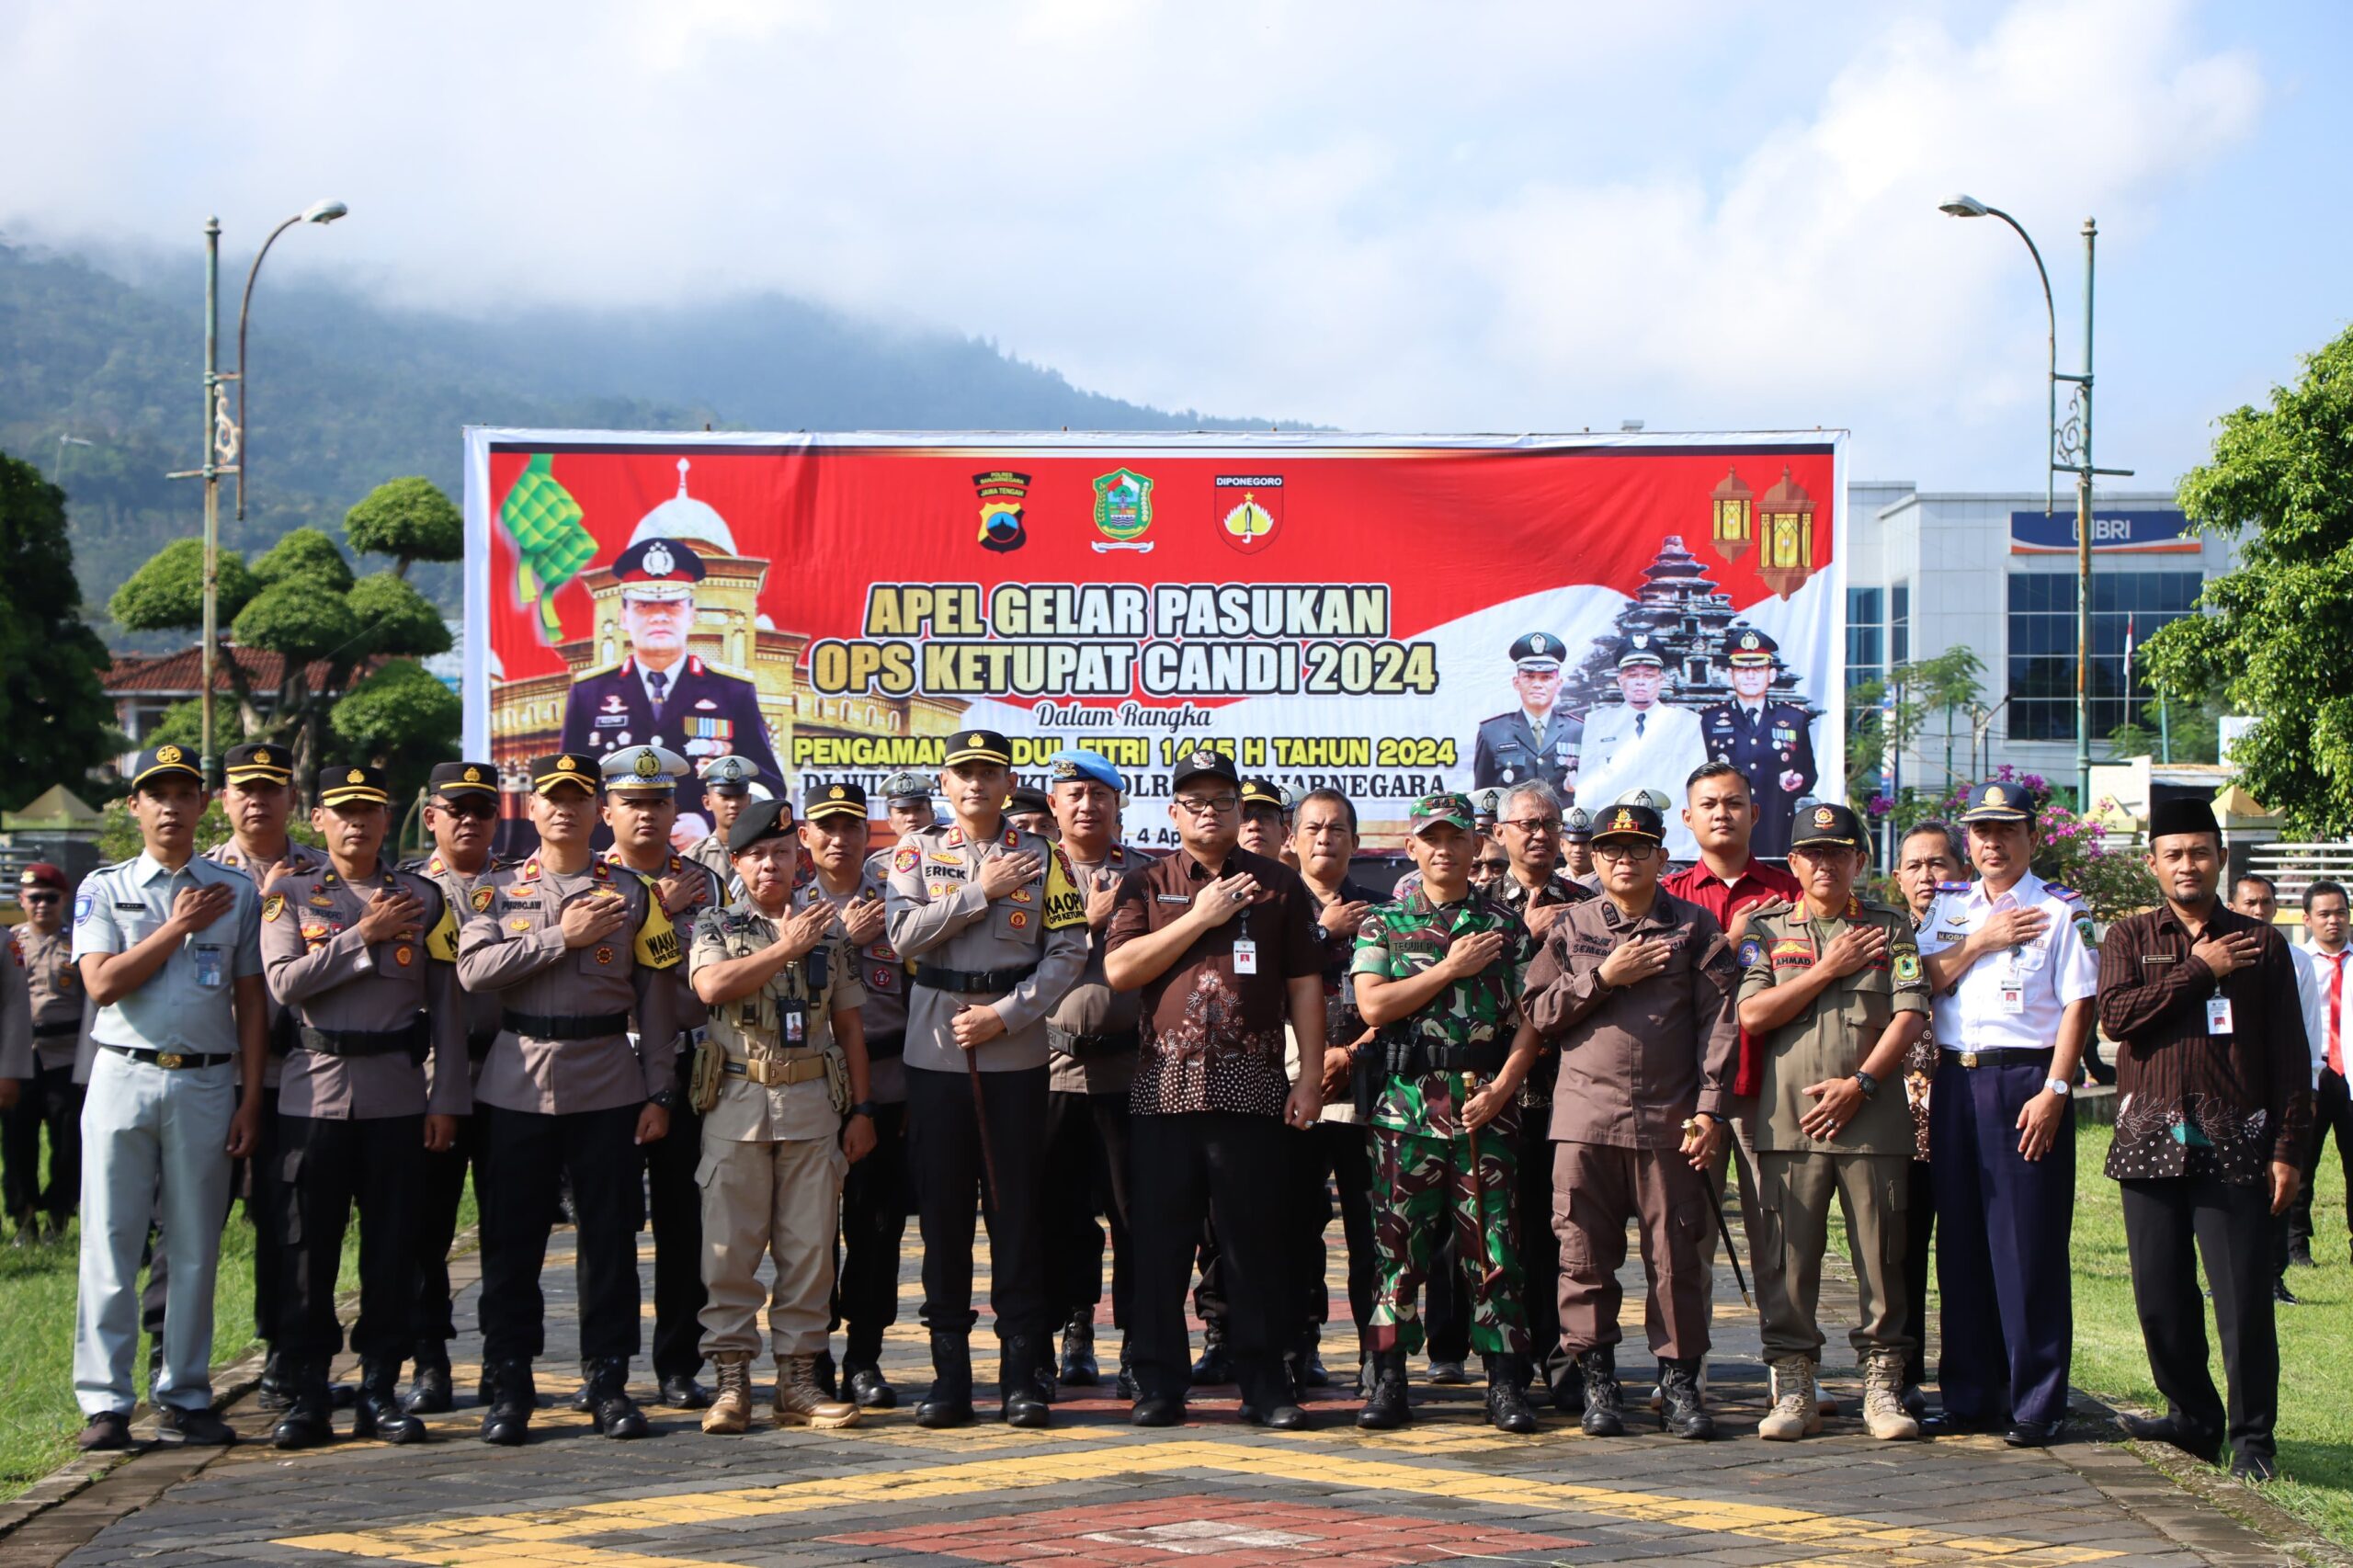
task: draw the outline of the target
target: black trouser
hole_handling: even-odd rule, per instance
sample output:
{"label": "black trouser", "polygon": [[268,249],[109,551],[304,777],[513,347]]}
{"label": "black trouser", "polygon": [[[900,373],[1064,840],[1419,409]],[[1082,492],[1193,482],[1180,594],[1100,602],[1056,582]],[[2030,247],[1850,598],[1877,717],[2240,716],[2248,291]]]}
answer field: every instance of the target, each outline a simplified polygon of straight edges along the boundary
{"label": "black trouser", "polygon": [[[2272,1459],[2279,1365],[2274,1318],[2273,1226],[2268,1181],[2229,1184],[2213,1176],[2123,1180],[2120,1185],[2134,1300],[2155,1383],[2177,1422],[2199,1436],[2227,1439],[2237,1454]],[[2203,1259],[2228,1382],[2228,1412],[2211,1378],[2198,1265]]]}
{"label": "black trouser", "polygon": [[449,1151],[423,1153],[418,1179],[418,1194],[412,1231],[415,1281],[411,1324],[417,1340],[446,1343],[456,1337],[449,1266],[468,1169],[478,1169],[479,1134],[474,1118],[458,1119],[456,1136]]}
{"label": "black trouser", "polygon": [[[17,1105],[0,1114],[0,1192],[4,1192],[6,1213],[21,1225],[41,1212],[57,1227],[76,1209],[80,1182],[80,1116],[85,1091],[74,1082],[71,1063],[52,1068],[37,1068],[36,1077],[22,1084]],[[48,1133],[50,1151],[46,1183],[42,1182],[40,1157],[43,1130]]]}
{"label": "black trouser", "polygon": [[1049,1092],[1047,1109],[1043,1230],[1048,1323],[1060,1326],[1080,1312],[1092,1313],[1101,1298],[1105,1230],[1097,1221],[1098,1211],[1108,1220],[1112,1264],[1111,1295],[1114,1326],[1127,1328],[1131,1298],[1129,1200],[1129,1118],[1126,1091],[1106,1093]]}
{"label": "black trouser", "polygon": [[881,1103],[874,1108],[875,1148],[865,1158],[850,1165],[844,1181],[833,1313],[835,1322],[846,1325],[845,1369],[871,1368],[878,1364],[884,1330],[896,1321],[901,1244],[910,1207],[905,1106]]}
{"label": "black trouser", "polygon": [[[1554,1193],[1553,1159],[1550,1138],[1551,1106],[1549,1100],[1522,1107],[1518,1135],[1518,1237],[1524,1276],[1523,1293],[1536,1377],[1546,1389],[1556,1385],[1574,1364],[1563,1346],[1559,1315],[1559,1241],[1552,1223]],[[1457,1291],[1467,1297],[1468,1287],[1458,1272]]]}
{"label": "black trouser", "polygon": [[535,1358],[545,1351],[544,1303],[540,1280],[554,1216],[558,1181],[568,1176],[576,1221],[575,1261],[582,1359],[632,1357],[639,1347],[641,1301],[636,1237],[643,1222],[642,1165],[634,1137],[641,1104],[555,1115],[476,1104],[482,1254],[481,1320],[486,1361]]}
{"label": "black trouser", "polygon": [[1934,1251],[1935,1210],[1933,1179],[1929,1162],[1914,1160],[1909,1166],[1908,1206],[1904,1214],[1906,1248],[1904,1256],[1905,1304],[1903,1331],[1909,1346],[1904,1376],[1907,1386],[1927,1381],[1925,1354],[1928,1279]]}
{"label": "black trouser", "polygon": [[1296,1311],[1296,1264],[1285,1256],[1283,1211],[1268,1196],[1280,1191],[1287,1170],[1283,1124],[1274,1117],[1225,1112],[1134,1115],[1131,1120],[1131,1156],[1137,1179],[1131,1193],[1134,1290],[1129,1341],[1140,1396],[1183,1401],[1189,1383],[1189,1344],[1184,1309],[1187,1282],[1206,1215],[1215,1216],[1228,1335],[1244,1398],[1263,1409],[1287,1399],[1279,1361],[1280,1340]]}
{"label": "black trouser", "polygon": [[[708,1299],[702,1278],[701,1190],[695,1179],[701,1154],[701,1119],[688,1107],[682,1080],[665,1137],[642,1150],[650,1200],[647,1206],[654,1244],[654,1320],[652,1339],[652,1365],[657,1380],[695,1376],[703,1367],[699,1314]],[[690,1064],[691,1051],[680,1059]]]}
{"label": "black trouser", "polygon": [[[278,1153],[279,1130],[278,1090],[265,1087],[256,1148],[248,1158],[234,1163],[229,1188],[233,1203],[239,1191],[244,1195],[246,1221],[254,1228],[255,1328],[256,1337],[274,1348],[278,1338],[278,1314],[285,1291],[282,1248],[285,1222],[285,1201]],[[160,1341],[168,1280],[165,1249],[151,1236],[150,1274],[141,1301],[142,1330]],[[222,1222],[225,1229],[231,1212],[225,1206]]]}
{"label": "black trouser", "polygon": [[1430,1274],[1425,1287],[1426,1354],[1431,1362],[1464,1362],[1470,1356],[1472,1316],[1468,1286],[1463,1273],[1453,1227],[1449,1225],[1435,1255]]}
{"label": "black trouser", "polygon": [[2345,1075],[2324,1069],[2314,1098],[2315,1114],[2303,1157],[2298,1191],[2282,1226],[2283,1249],[2309,1249],[2315,1234],[2313,1214],[2313,1187],[2325,1142],[2333,1133],[2347,1187],[2347,1232],[2353,1236],[2353,1096]]}
{"label": "black trouser", "polygon": [[1285,1128],[1282,1141],[1292,1165],[1289,1184],[1292,1203],[1287,1208],[1285,1250],[1300,1266],[1300,1307],[1290,1343],[1303,1348],[1316,1341],[1319,1326],[1330,1321],[1325,1239],[1336,1189],[1347,1253],[1347,1290],[1351,1320],[1360,1339],[1371,1312],[1378,1270],[1370,1203],[1371,1172],[1370,1131],[1362,1124],[1319,1121],[1303,1131]]}
{"label": "black trouser", "polygon": [[906,1067],[908,1161],[923,1243],[924,1323],[932,1332],[968,1335],[979,1317],[972,1305],[972,1248],[976,1203],[986,1224],[992,1253],[990,1302],[999,1337],[1042,1335],[1046,1328],[1040,1211],[1049,1069],[979,1074],[995,1185],[995,1201],[990,1197],[968,1074]]}
{"label": "black trouser", "polygon": [[421,1193],[424,1116],[339,1120],[287,1115],[279,1119],[278,1162],[284,1197],[284,1295],[278,1315],[279,1349],[283,1355],[331,1358],[345,1343],[335,1312],[335,1293],[343,1240],[356,1203],[358,1214],[360,1306],[349,1340],[362,1358],[399,1363],[409,1356],[415,1337],[413,1330],[415,1224]]}

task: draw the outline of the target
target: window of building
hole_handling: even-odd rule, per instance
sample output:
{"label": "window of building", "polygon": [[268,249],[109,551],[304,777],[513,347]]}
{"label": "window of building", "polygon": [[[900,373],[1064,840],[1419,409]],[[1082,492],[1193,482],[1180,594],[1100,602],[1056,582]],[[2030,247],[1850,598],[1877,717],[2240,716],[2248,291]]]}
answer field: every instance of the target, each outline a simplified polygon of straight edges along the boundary
{"label": "window of building", "polygon": [[1880,587],[1848,587],[1847,595],[1847,677],[1849,689],[1863,683],[1882,681],[1886,674],[1885,643],[1885,592]]}
{"label": "window of building", "polygon": [[1909,662],[1911,654],[1909,635],[1910,597],[1908,582],[1899,581],[1892,585],[1888,623],[1889,631],[1889,651],[1891,665],[1899,665]]}
{"label": "window of building", "polygon": [[[2072,741],[2075,734],[2076,578],[2067,573],[2019,573],[2008,578],[2006,724],[2009,738],[2023,741]],[[2203,576],[2194,572],[2097,573],[2092,579],[2092,641],[2088,671],[2092,738],[2096,744],[2152,698],[2144,668],[2136,654],[2131,693],[2124,687],[2123,653],[2128,625],[2137,643],[2144,643],[2158,628],[2192,612]]]}

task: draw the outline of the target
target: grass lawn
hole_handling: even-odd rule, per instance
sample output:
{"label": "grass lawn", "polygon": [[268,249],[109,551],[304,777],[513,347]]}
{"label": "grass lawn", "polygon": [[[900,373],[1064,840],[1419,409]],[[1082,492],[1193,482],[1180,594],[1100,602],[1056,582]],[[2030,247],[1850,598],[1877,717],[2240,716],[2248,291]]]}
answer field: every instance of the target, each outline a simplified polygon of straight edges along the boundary
{"label": "grass lawn", "polygon": [[[74,1437],[84,1424],[72,1393],[72,1340],[75,1308],[78,1229],[70,1228],[63,1241],[28,1249],[0,1244],[0,1498],[12,1497],[72,1455]],[[216,1369],[240,1358],[254,1346],[253,1233],[239,1204],[226,1230],[216,1291],[212,1364]],[[357,1285],[357,1226],[347,1236],[338,1284],[347,1290]],[[146,1398],[146,1342],[142,1339],[135,1374],[141,1398]],[[471,1183],[461,1199],[460,1228],[475,1221]]]}
{"label": "grass lawn", "polygon": [[[2277,1309],[2282,1368],[2278,1444],[2283,1479],[2264,1489],[2270,1499],[2317,1528],[2340,1545],[2353,1546],[2353,1265],[2348,1265],[2345,1224],[2346,1188],[2332,1148],[2316,1177],[2314,1267],[2290,1269],[2288,1282],[2302,1304]],[[2111,1141],[2109,1128],[2082,1128],[2078,1149],[2078,1202],[2074,1233],[2075,1336],[2073,1374],[2077,1386],[2160,1415],[2165,1404],[2153,1385],[2132,1302],[2118,1185],[2100,1174]],[[2225,1384],[2218,1348],[2212,1353],[2212,1373],[2218,1390]]]}

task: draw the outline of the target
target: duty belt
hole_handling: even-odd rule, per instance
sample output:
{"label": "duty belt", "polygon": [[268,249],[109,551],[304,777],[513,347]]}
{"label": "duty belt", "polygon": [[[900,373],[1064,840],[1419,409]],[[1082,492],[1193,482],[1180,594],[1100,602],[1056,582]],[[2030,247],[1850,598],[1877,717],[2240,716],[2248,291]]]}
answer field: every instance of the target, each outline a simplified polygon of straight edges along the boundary
{"label": "duty belt", "polygon": [[790,1085],[813,1081],[825,1075],[825,1051],[817,1051],[806,1055],[786,1058],[741,1060],[730,1059],[724,1064],[723,1071],[727,1075],[742,1077],[763,1086]]}
{"label": "duty belt", "polygon": [[81,1028],[81,1021],[76,1019],[33,1025],[32,1034],[35,1039],[50,1039],[78,1035]]}
{"label": "duty belt", "polygon": [[1977,1051],[1946,1050],[1941,1052],[1942,1060],[1954,1062],[1966,1070],[2012,1065],[2050,1064],[2056,1052],[2051,1049],[2001,1049]]}
{"label": "duty belt", "polygon": [[135,1060],[148,1062],[163,1070],[173,1071],[203,1068],[229,1062],[234,1058],[229,1053],[201,1054],[130,1047],[104,1042],[104,1050]]}
{"label": "duty belt", "polygon": [[867,1041],[867,1054],[870,1061],[888,1060],[903,1057],[904,1043],[904,1030],[870,1038]]}
{"label": "duty belt", "polygon": [[1498,1072],[1508,1053],[1507,1044],[1500,1040],[1473,1044],[1427,1042],[1420,1040],[1382,1040],[1379,1042],[1385,1054],[1387,1072],[1397,1076],[1416,1076],[1429,1073],[1463,1072],[1490,1074]]}
{"label": "duty belt", "polygon": [[501,1028],[537,1039],[555,1040],[600,1039],[627,1033],[628,1013],[588,1016],[554,1017],[528,1014],[510,1010],[502,1013]]}
{"label": "duty belt", "polygon": [[1033,962],[1019,967],[979,971],[970,971],[918,963],[914,977],[916,983],[936,990],[961,994],[1009,992],[1036,970],[1037,964]]}
{"label": "duty belt", "polygon": [[1063,1030],[1049,1022],[1046,1030],[1050,1051],[1075,1058],[1082,1058],[1119,1052],[1133,1052],[1139,1045],[1139,1032],[1133,1029],[1121,1032],[1078,1034]]}
{"label": "duty belt", "polygon": [[429,1043],[426,1017],[419,1012],[404,1028],[379,1031],[322,1029],[304,1025],[299,1028],[298,1039],[301,1049],[324,1055],[348,1058],[368,1057],[404,1052],[421,1062]]}

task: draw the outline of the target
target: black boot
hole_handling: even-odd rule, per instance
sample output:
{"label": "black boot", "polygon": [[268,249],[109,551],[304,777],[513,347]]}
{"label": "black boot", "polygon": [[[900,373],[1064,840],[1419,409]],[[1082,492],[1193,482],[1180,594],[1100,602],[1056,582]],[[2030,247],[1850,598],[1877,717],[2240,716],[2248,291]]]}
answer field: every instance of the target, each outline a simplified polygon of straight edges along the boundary
{"label": "black boot", "polygon": [[419,1339],[415,1347],[413,1382],[404,1406],[412,1415],[439,1414],[450,1411],[454,1403],[451,1367],[446,1344],[438,1339]]}
{"label": "black boot", "polygon": [[397,1360],[364,1358],[352,1429],[355,1438],[373,1437],[395,1445],[425,1442],[428,1435],[425,1424],[403,1405],[398,1388],[400,1364]]}
{"label": "black boot", "polygon": [[929,1428],[955,1427],[972,1421],[972,1374],[968,1335],[934,1332],[930,1335],[930,1349],[936,1376],[930,1390],[916,1407],[917,1425]]}
{"label": "black boot", "polygon": [[1043,1428],[1051,1423],[1051,1411],[1040,1390],[1041,1374],[1047,1370],[1044,1343],[1037,1338],[1027,1335],[1008,1335],[1002,1340],[1000,1364],[1001,1418],[1008,1426],[1029,1428]]}
{"label": "black boot", "polygon": [[1489,1383],[1485,1404],[1489,1420],[1498,1430],[1517,1435],[1529,1435],[1540,1431],[1540,1422],[1527,1403],[1525,1390],[1529,1374],[1527,1358],[1505,1354],[1484,1358]]}
{"label": "black boot", "polygon": [[272,1433],[273,1445],[279,1449],[301,1449],[324,1445],[333,1438],[331,1395],[327,1385],[327,1363],[322,1358],[272,1357],[278,1367],[284,1412]]}
{"label": "black boot", "polygon": [[1093,1308],[1082,1307],[1074,1312],[1064,1327],[1059,1381],[1077,1387],[1097,1387],[1101,1381],[1098,1364],[1095,1356]]}
{"label": "black boot", "polygon": [[847,1397],[864,1409],[889,1409],[897,1407],[897,1393],[878,1367],[868,1365],[849,1365],[846,1363]]}
{"label": "black boot", "polygon": [[1699,1381],[1701,1362],[1697,1357],[1678,1360],[1662,1358],[1658,1364],[1662,1405],[1660,1415],[1662,1429],[1679,1438],[1710,1441],[1716,1436],[1715,1423],[1706,1408]]}
{"label": "black boot", "polygon": [[863,1323],[845,1323],[846,1346],[842,1364],[844,1396],[865,1409],[894,1409],[898,1402],[897,1393],[881,1372],[879,1364],[881,1338],[881,1328]]}
{"label": "black boot", "polygon": [[1370,1353],[1374,1377],[1372,1391],[1356,1421],[1359,1429],[1390,1430],[1402,1427],[1411,1423],[1412,1414],[1407,1387],[1407,1358],[1404,1349],[1392,1348]]}
{"label": "black boot", "polygon": [[526,1441],[529,1424],[536,1406],[536,1390],[530,1361],[526,1358],[485,1363],[483,1376],[484,1408],[480,1432],[482,1440],[498,1446],[518,1446]]}
{"label": "black boot", "polygon": [[1132,1402],[1138,1395],[1133,1373],[1131,1346],[1123,1333],[1119,1353],[1117,1378],[1114,1392],[1118,1398]]}
{"label": "black boot", "polygon": [[820,1392],[829,1401],[839,1400],[838,1366],[829,1346],[816,1354],[812,1368],[813,1379]]}
{"label": "black boot", "polygon": [[[256,1403],[258,1408],[268,1411],[283,1411],[290,1408],[296,1392],[288,1369],[275,1346],[268,1348],[256,1391]],[[160,1371],[162,1346],[159,1335],[153,1342],[150,1363],[151,1389]]]}
{"label": "black boot", "polygon": [[597,1430],[611,1439],[633,1439],[649,1436],[650,1425],[627,1391],[628,1358],[594,1358],[584,1364],[585,1381],[589,1395],[591,1417]]}
{"label": "black boot", "polygon": [[1190,1383],[1195,1387],[1229,1385],[1234,1381],[1233,1363],[1226,1345],[1222,1325],[1215,1320],[1205,1321],[1203,1352],[1190,1370]]}
{"label": "black boot", "polygon": [[1623,1435],[1622,1396],[1614,1364],[1614,1346],[1600,1346],[1583,1351],[1577,1358],[1585,1392],[1582,1429],[1590,1436],[1611,1437]]}

